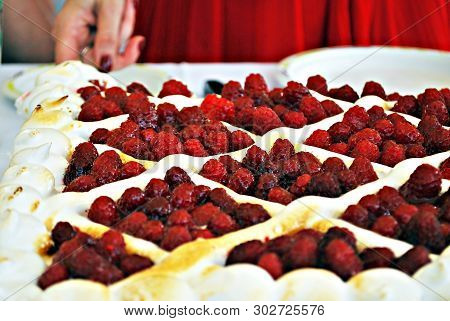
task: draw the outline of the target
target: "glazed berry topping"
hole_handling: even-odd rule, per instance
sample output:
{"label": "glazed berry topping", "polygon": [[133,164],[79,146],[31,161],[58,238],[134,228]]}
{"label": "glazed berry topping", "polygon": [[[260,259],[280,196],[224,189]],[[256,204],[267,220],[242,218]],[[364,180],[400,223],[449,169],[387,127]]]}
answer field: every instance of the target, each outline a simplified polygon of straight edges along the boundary
{"label": "glazed berry topping", "polygon": [[429,262],[429,253],[423,246],[416,246],[397,259],[391,250],[383,247],[367,248],[359,252],[354,245],[355,239],[351,232],[343,228],[333,227],[324,234],[311,229],[304,229],[290,235],[284,235],[274,239],[263,242],[256,240],[249,241],[238,245],[230,251],[226,261],[226,265],[242,263],[254,264],[264,269],[275,279],[286,273],[303,268],[319,268],[326,269],[335,273],[344,280],[347,280],[361,271],[381,267],[389,267],[398,269],[412,275],[421,267]]}
{"label": "glazed berry topping", "polygon": [[[57,252],[53,255],[53,263],[43,273],[38,280],[38,286],[43,290],[57,283],[70,279],[84,279],[99,282],[107,285],[119,281],[125,277],[153,266],[153,262],[148,258],[134,254],[127,254],[125,247],[125,242],[122,235],[118,232],[114,230],[110,230],[104,233],[99,239],[95,239],[73,227],[68,222],[59,222],[52,231],[52,235],[61,235],[63,228],[66,232],[70,230],[71,238],[58,239],[59,244]],[[53,239],[55,247],[57,244],[54,238]]]}
{"label": "glazed berry topping", "polygon": [[357,226],[368,229],[385,236],[405,241],[414,245],[423,245],[432,252],[439,253],[450,244],[450,240],[446,227],[449,222],[450,201],[448,192],[440,195],[442,182],[440,170],[426,164],[419,166],[411,175],[409,179],[398,190],[394,188],[385,186],[375,194],[363,196],[357,205],[350,205],[341,216],[341,218]]}

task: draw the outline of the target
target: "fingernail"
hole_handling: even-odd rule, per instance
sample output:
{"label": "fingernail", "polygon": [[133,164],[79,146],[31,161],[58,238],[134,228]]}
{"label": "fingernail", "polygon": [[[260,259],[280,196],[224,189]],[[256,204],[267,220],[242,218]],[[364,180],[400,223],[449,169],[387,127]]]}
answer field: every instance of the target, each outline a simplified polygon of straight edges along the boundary
{"label": "fingernail", "polygon": [[139,44],[139,49],[141,53],[145,47],[146,43],[146,39],[144,38]]}
{"label": "fingernail", "polygon": [[107,72],[111,71],[112,67],[112,60],[110,55],[105,55],[101,57],[100,66],[101,71],[106,72]]}

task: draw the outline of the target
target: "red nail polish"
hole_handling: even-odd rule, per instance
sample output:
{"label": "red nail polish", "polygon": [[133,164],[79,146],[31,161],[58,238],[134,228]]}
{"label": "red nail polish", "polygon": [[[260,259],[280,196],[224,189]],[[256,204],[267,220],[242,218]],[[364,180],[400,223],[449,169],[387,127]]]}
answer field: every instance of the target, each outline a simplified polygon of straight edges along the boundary
{"label": "red nail polish", "polygon": [[112,67],[112,61],[111,56],[107,55],[105,55],[101,57],[100,66],[100,70],[104,72],[108,72],[111,71]]}

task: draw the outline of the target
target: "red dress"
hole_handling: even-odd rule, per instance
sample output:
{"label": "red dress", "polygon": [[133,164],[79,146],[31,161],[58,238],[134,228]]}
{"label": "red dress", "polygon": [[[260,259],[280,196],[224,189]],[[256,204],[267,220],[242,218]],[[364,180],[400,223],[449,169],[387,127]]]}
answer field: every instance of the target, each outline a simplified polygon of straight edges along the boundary
{"label": "red dress", "polygon": [[135,33],[146,36],[147,42],[140,60],[152,62],[177,62],[184,61],[197,62],[240,61],[276,61],[296,52],[319,47],[345,45],[381,45],[412,46],[450,50],[450,6],[445,0],[258,0],[140,0]]}

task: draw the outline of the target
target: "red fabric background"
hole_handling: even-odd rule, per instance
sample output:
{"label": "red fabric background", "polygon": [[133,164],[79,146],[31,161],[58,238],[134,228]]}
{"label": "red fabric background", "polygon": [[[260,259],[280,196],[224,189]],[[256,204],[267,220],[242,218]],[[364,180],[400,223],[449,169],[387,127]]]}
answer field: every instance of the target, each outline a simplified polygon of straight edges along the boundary
{"label": "red fabric background", "polygon": [[345,45],[382,45],[411,46],[450,50],[450,5],[447,0],[206,0],[140,0],[135,33],[146,36],[147,42],[141,60],[152,62],[179,61],[202,62],[235,61],[276,61],[296,52],[319,47]]}

